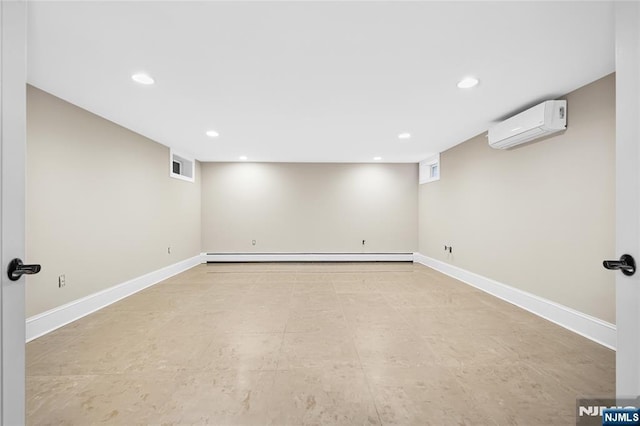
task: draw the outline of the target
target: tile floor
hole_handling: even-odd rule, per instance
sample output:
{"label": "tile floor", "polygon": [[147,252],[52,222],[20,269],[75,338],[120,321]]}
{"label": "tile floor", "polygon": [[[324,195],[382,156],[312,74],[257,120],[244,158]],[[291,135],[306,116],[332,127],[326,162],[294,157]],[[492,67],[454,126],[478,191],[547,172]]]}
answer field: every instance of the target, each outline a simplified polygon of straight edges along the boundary
{"label": "tile floor", "polygon": [[127,424],[307,425],[436,425],[459,424],[482,425],[575,425],[575,398],[582,396],[613,396],[615,387],[614,352],[426,267],[407,263],[331,264],[310,263],[304,264],[212,264],[198,266],[27,344],[27,416],[29,424]]}

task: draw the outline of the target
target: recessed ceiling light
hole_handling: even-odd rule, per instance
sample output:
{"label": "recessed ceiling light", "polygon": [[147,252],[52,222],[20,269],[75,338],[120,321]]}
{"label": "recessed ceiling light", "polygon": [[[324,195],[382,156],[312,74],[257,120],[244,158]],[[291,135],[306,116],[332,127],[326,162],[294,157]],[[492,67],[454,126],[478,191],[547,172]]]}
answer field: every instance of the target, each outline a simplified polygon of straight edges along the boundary
{"label": "recessed ceiling light", "polygon": [[219,133],[214,130],[210,130],[205,132],[208,137],[215,138],[219,136]]}
{"label": "recessed ceiling light", "polygon": [[403,133],[398,134],[398,138],[401,139],[410,139],[412,134],[405,132]]}
{"label": "recessed ceiling light", "polygon": [[378,161],[382,160],[382,157],[378,156],[377,156],[373,158],[374,161]]}
{"label": "recessed ceiling light", "polygon": [[471,88],[475,86],[479,83],[479,80],[473,77],[466,77],[464,78],[458,82],[457,87],[460,88],[466,89],[467,88]]}
{"label": "recessed ceiling light", "polygon": [[242,161],[245,161],[249,158],[246,156],[241,156],[238,158]]}
{"label": "recessed ceiling light", "polygon": [[150,76],[148,74],[142,73],[136,73],[131,76],[132,80],[133,80],[138,83],[145,85],[150,85],[154,84],[155,80]]}

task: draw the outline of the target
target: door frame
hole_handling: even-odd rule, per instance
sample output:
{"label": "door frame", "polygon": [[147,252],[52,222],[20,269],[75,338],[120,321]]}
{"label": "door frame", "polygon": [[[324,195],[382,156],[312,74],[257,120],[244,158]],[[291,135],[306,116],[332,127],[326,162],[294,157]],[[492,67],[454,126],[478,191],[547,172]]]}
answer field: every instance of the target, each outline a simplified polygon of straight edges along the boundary
{"label": "door frame", "polygon": [[[640,115],[640,5],[636,2],[616,2],[614,6],[615,12],[616,86],[616,257],[629,253],[640,262],[640,123],[638,119]],[[630,277],[616,271],[616,318],[617,340],[616,363],[616,394],[618,398],[634,398],[640,396],[640,272]]]}
{"label": "door frame", "polygon": [[6,268],[12,258],[24,258],[25,248],[25,165],[26,143],[26,19],[27,2],[23,0],[2,0],[0,4],[0,102],[0,233],[1,237],[0,256],[2,260],[0,302],[0,357],[1,361],[0,382],[0,423],[8,425],[16,425],[25,424],[25,297],[24,278],[14,282],[8,279]]}

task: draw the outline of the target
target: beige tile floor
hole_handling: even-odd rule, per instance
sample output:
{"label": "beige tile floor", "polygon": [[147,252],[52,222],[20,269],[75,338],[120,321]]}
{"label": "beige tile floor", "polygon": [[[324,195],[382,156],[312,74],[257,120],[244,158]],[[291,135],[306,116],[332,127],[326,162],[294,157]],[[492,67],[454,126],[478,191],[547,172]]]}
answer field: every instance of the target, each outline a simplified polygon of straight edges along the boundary
{"label": "beige tile floor", "polygon": [[467,424],[478,425],[530,425],[575,424],[575,399],[582,396],[613,396],[615,353],[553,324],[423,266],[408,263],[332,264],[214,264],[198,266],[27,344],[27,416],[29,424],[127,424],[308,425],[428,425]]}

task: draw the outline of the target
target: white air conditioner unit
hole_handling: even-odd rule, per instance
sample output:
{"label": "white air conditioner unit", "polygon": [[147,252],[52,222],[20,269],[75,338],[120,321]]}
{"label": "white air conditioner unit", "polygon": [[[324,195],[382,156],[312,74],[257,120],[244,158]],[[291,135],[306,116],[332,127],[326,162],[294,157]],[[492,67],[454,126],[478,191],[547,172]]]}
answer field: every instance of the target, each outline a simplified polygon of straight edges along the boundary
{"label": "white air conditioner unit", "polygon": [[567,105],[566,100],[554,100],[550,101],[546,101],[491,127],[488,132],[488,142],[491,147],[497,149],[505,149],[549,135],[557,132],[566,129],[566,123]]}

